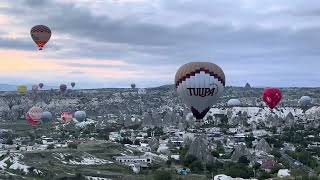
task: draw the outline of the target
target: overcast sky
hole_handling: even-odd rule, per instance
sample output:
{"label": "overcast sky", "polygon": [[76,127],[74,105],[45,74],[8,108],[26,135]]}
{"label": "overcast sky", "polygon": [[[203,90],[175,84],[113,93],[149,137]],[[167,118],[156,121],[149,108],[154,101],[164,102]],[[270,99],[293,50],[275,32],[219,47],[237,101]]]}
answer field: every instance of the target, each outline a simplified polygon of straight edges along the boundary
{"label": "overcast sky", "polygon": [[[0,0],[0,84],[32,84],[42,82],[49,85],[56,85],[75,81],[80,88],[115,87],[127,87],[134,81],[138,87],[152,87],[173,83],[175,73],[179,67],[185,63],[193,61],[210,61],[220,66],[225,72],[227,85],[242,86],[247,82],[254,86],[320,86],[320,0],[303,0]],[[37,24],[44,24],[52,29],[52,37],[43,51],[38,51],[30,36],[30,29]]]}

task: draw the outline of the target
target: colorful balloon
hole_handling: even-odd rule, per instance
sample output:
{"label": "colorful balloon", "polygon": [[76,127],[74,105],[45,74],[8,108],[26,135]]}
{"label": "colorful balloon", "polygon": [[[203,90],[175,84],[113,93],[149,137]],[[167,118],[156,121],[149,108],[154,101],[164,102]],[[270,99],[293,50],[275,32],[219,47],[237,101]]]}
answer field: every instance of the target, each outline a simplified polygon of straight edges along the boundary
{"label": "colorful balloon", "polygon": [[65,92],[67,89],[67,85],[63,84],[60,85],[60,90],[61,92]]}
{"label": "colorful balloon", "polygon": [[225,85],[225,76],[223,71],[220,67],[215,64],[208,62],[191,62],[180,67],[175,76],[175,83],[177,92],[184,102],[190,107],[193,114],[197,119],[202,119],[207,113],[210,109],[212,105],[216,103],[218,99],[223,93]]}
{"label": "colorful balloon", "polygon": [[61,116],[62,123],[66,123],[71,122],[73,118],[73,114],[70,112],[63,112],[62,111]]}
{"label": "colorful balloon", "polygon": [[38,124],[40,119],[41,119],[42,115],[43,112],[41,108],[39,107],[33,106],[35,107],[30,108],[28,112],[26,114],[26,118],[27,122],[31,125],[33,125],[33,126]]}
{"label": "colorful balloon", "polygon": [[282,97],[282,95],[280,89],[276,88],[265,88],[262,94],[263,101],[267,104],[267,106],[271,109],[275,108],[280,101]]}
{"label": "colorful balloon", "polygon": [[39,83],[39,85],[37,85],[41,88],[39,89],[42,89],[44,85],[43,83]]}
{"label": "colorful balloon", "polygon": [[25,95],[27,91],[27,86],[23,85],[19,85],[18,87],[17,85],[17,90],[20,95]]}
{"label": "colorful balloon", "polygon": [[37,45],[40,51],[41,50],[44,46],[49,40],[51,36],[51,32],[50,28],[44,25],[36,25],[31,29],[30,33],[33,40]]}
{"label": "colorful balloon", "polygon": [[77,83],[73,82],[71,84],[72,88],[74,88],[76,84]]}
{"label": "colorful balloon", "polygon": [[32,85],[32,91],[36,92],[37,91],[38,91],[39,86],[37,85]]}

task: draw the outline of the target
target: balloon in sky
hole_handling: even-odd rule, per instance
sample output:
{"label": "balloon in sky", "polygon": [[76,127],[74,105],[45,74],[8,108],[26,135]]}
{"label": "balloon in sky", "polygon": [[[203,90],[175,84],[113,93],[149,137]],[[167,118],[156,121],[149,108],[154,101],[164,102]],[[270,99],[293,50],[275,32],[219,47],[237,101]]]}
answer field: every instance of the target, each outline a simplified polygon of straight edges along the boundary
{"label": "balloon in sky", "polygon": [[50,28],[44,25],[36,25],[31,29],[30,33],[33,40],[37,45],[40,51],[41,50],[44,46],[49,40],[51,36],[51,32]]}
{"label": "balloon in sky", "polygon": [[212,105],[216,103],[219,97],[223,94],[225,83],[225,76],[223,71],[220,67],[215,64],[208,62],[191,62],[180,67],[177,72],[175,76],[175,83],[177,92],[184,102],[190,107],[193,114],[197,119],[202,119],[210,109]]}
{"label": "balloon in sky", "polygon": [[39,86],[37,85],[32,85],[32,91],[36,92],[37,91],[38,91]]}
{"label": "balloon in sky", "polygon": [[241,104],[240,100],[238,99],[230,99],[227,103],[228,106],[240,106]]}
{"label": "balloon in sky", "polygon": [[136,86],[133,82],[131,85],[131,89],[132,87],[134,89]]}
{"label": "balloon in sky", "polygon": [[18,87],[17,85],[17,90],[20,95],[25,95],[27,91],[27,86],[23,85],[19,85]]}
{"label": "balloon in sky", "polygon": [[61,116],[62,123],[67,123],[71,121],[72,121],[73,115],[71,112],[63,112],[62,111]]}
{"label": "balloon in sky", "polygon": [[280,101],[282,97],[282,95],[280,89],[276,88],[265,88],[262,94],[263,101],[267,104],[270,109],[271,109],[275,108]]}
{"label": "balloon in sky", "polygon": [[74,88],[76,84],[77,83],[73,82],[71,84],[72,88]]}
{"label": "balloon in sky", "polygon": [[42,89],[44,85],[43,83],[39,83],[39,85],[37,85],[41,88],[39,89]]}
{"label": "balloon in sky", "polygon": [[77,111],[74,113],[74,117],[75,117],[77,121],[81,122],[86,120],[86,112],[84,111]]}
{"label": "balloon in sky", "polygon": [[47,123],[51,121],[53,117],[51,112],[48,111],[44,111],[42,114],[41,119],[43,123]]}
{"label": "balloon in sky", "polygon": [[307,96],[302,96],[299,100],[298,102],[300,106],[306,106],[310,105],[312,100],[311,97]]}
{"label": "balloon in sky", "polygon": [[67,89],[67,85],[63,84],[60,85],[60,90],[61,92],[65,92]]}
{"label": "balloon in sky", "polygon": [[31,108],[30,108],[28,112],[26,114],[26,118],[27,122],[31,125],[36,125],[38,124],[40,119],[41,119],[43,111],[42,110],[40,107],[35,106]]}

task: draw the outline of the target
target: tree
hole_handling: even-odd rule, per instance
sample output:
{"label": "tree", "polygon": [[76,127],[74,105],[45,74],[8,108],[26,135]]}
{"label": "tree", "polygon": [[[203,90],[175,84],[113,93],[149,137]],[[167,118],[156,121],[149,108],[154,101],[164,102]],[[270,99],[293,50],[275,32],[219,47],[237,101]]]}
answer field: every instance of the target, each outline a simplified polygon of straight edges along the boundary
{"label": "tree", "polygon": [[167,166],[170,167],[172,163],[172,161],[170,157],[166,162]]}
{"label": "tree", "polygon": [[14,139],[10,138],[6,140],[6,144],[11,145],[13,145],[13,140]]}
{"label": "tree", "polygon": [[238,161],[238,163],[245,164],[243,165],[248,165],[250,162],[247,158],[246,156],[241,156]]}
{"label": "tree", "polygon": [[47,149],[54,149],[54,145],[53,144],[49,144],[51,145],[48,145]]}
{"label": "tree", "polygon": [[198,160],[195,161],[194,161],[190,164],[190,168],[192,172],[199,173],[203,171],[204,169],[202,162]]}
{"label": "tree", "polygon": [[134,145],[140,145],[140,142],[137,138],[134,142]]}
{"label": "tree", "polygon": [[160,171],[156,171],[153,177],[154,180],[171,180],[173,179],[172,175],[169,171],[161,170]]}
{"label": "tree", "polygon": [[190,165],[195,161],[197,160],[197,157],[193,155],[187,155],[185,158],[183,163],[184,165],[189,167],[189,165]]}
{"label": "tree", "polygon": [[214,150],[211,152],[211,154],[212,156],[218,158],[220,157],[219,152],[218,152]]}
{"label": "tree", "polygon": [[253,171],[246,166],[242,164],[232,164],[230,165],[228,166],[230,167],[227,167],[225,174],[235,178],[235,177],[239,177],[247,179],[253,176]]}
{"label": "tree", "polygon": [[271,153],[275,158],[280,159],[282,155],[281,154],[280,152],[276,150],[272,150]]}
{"label": "tree", "polygon": [[68,146],[68,148],[74,149],[78,149],[77,148],[78,145],[74,143],[69,143]]}

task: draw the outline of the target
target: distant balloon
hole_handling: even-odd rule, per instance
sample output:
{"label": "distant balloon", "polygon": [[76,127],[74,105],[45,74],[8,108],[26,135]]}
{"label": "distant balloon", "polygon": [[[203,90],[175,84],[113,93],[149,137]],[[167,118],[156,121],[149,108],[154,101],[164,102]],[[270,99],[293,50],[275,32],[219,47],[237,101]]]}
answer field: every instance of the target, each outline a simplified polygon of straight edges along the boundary
{"label": "distant balloon", "polygon": [[39,83],[39,85],[37,85],[41,88],[39,89],[42,89],[44,85],[43,83]]}
{"label": "distant balloon", "polygon": [[32,85],[32,91],[36,92],[37,91],[38,91],[39,86],[37,85]]}
{"label": "distant balloon", "polygon": [[40,107],[35,106],[31,108],[30,109],[26,114],[26,118],[27,122],[31,125],[36,125],[38,124],[40,119],[41,119],[43,111],[42,110]]}
{"label": "distant balloon", "polygon": [[218,99],[223,93],[224,88],[225,84],[225,75],[223,71],[220,67],[215,64],[208,62],[191,62],[180,67],[175,76],[175,83],[177,92],[184,102],[190,107],[193,114],[197,119],[202,119],[207,113],[210,109],[212,105],[216,103]]}
{"label": "distant balloon", "polygon": [[60,90],[61,92],[65,92],[67,89],[67,85],[63,84],[60,85]]}
{"label": "distant balloon", "polygon": [[61,116],[62,123],[67,123],[72,121],[73,117],[72,113],[70,112],[63,112],[62,111]]}
{"label": "distant balloon", "polygon": [[53,117],[51,112],[48,111],[44,111],[42,114],[41,119],[43,123],[47,123],[51,121]]}
{"label": "distant balloon", "polygon": [[230,99],[227,103],[228,106],[240,106],[241,104],[240,100],[238,99]]}
{"label": "distant balloon", "polygon": [[73,82],[71,84],[72,88],[74,88],[76,84],[77,83]]}
{"label": "distant balloon", "polygon": [[31,29],[30,33],[33,40],[37,45],[40,51],[41,50],[44,46],[49,40],[51,36],[51,31],[49,27],[42,25],[36,25]]}
{"label": "distant balloon", "polygon": [[20,95],[25,95],[27,91],[27,86],[23,85],[19,85],[18,87],[17,85],[17,90]]}
{"label": "distant balloon", "polygon": [[134,89],[136,86],[133,82],[131,85],[131,89],[132,87]]}
{"label": "distant balloon", "polygon": [[76,111],[74,114],[75,119],[80,122],[87,120],[86,119],[86,112],[84,111]]}
{"label": "distant balloon", "polygon": [[138,89],[138,94],[142,94],[140,95],[146,94],[146,89],[142,88]]}
{"label": "distant balloon", "polygon": [[312,100],[312,98],[308,96],[302,96],[299,100],[298,102],[300,106],[307,106],[311,104]]}
{"label": "distant balloon", "polygon": [[263,101],[267,104],[270,109],[271,109],[275,108],[280,101],[282,97],[282,95],[280,89],[276,88],[265,88],[262,94]]}

